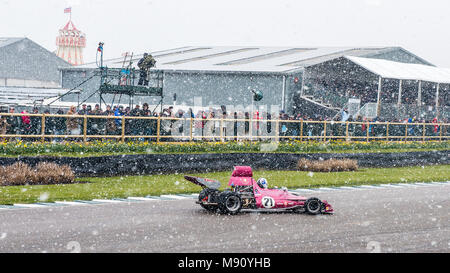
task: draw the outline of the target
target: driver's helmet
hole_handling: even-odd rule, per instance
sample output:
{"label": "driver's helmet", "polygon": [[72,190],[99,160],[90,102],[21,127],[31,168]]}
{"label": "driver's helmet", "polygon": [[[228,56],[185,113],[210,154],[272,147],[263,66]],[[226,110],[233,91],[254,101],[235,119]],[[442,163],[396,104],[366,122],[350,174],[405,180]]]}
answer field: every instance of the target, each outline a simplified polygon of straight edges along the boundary
{"label": "driver's helmet", "polygon": [[264,178],[260,178],[259,180],[258,178],[257,184],[262,188],[266,189],[268,188],[268,184],[266,179]]}

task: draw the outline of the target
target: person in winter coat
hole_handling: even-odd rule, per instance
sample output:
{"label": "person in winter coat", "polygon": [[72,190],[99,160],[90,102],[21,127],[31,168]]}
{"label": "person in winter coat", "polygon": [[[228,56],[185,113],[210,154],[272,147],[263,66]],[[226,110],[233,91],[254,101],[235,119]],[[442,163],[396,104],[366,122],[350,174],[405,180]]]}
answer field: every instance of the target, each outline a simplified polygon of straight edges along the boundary
{"label": "person in winter coat", "polygon": [[436,136],[439,134],[439,127],[437,117],[435,117],[432,121],[433,125],[434,123],[433,130],[433,135]]}
{"label": "person in winter coat", "polygon": [[[40,135],[41,133],[42,121],[42,117],[38,116],[30,116],[30,134],[35,135]],[[39,114],[39,109],[36,107],[34,107],[32,113],[35,114]],[[32,138],[33,141],[37,140],[37,138]]]}
{"label": "person in winter coat", "polygon": [[73,117],[67,118],[66,125],[67,130],[70,135],[80,135],[81,133],[79,122],[80,122],[78,117],[74,117],[77,116],[78,116],[78,114],[75,106],[71,106],[67,114],[67,115],[71,115],[75,116]]}
{"label": "person in winter coat", "polygon": [[[134,135],[141,135],[143,130],[142,125],[142,120],[138,119],[131,119],[129,120],[130,124],[131,134]],[[139,105],[136,105],[130,112],[130,116],[137,117],[143,116],[142,115],[142,110],[141,110]]]}
{"label": "person in winter coat", "polygon": [[[25,115],[20,118],[22,118],[21,129],[21,133],[27,135],[29,135],[31,132],[31,123],[30,116],[27,116]],[[29,113],[25,110],[20,113],[24,114],[28,114]]]}
{"label": "person in winter coat", "polygon": [[[20,116],[8,116],[7,119],[7,125],[8,123],[7,132],[9,134],[20,134],[21,120],[22,120]],[[9,113],[15,113],[15,108],[10,106]]]}
{"label": "person in winter coat", "polygon": [[[53,135],[55,131],[55,122],[54,117],[46,117],[45,120],[45,134],[48,135]],[[45,116],[46,115],[51,115],[50,110],[49,111],[48,109],[44,111]]]}
{"label": "person in winter coat", "polygon": [[[102,133],[102,124],[104,120],[105,119],[97,118],[91,118],[87,120],[89,121],[90,119],[91,124],[90,129],[92,134],[94,135],[98,135]],[[96,104],[94,108],[89,114],[90,115],[98,116],[102,115],[102,112],[99,104]]]}
{"label": "person in winter coat", "polygon": [[250,116],[249,112],[245,112],[245,117],[244,128],[244,132],[245,136],[249,136],[250,124]]}
{"label": "person in winter coat", "polygon": [[[105,128],[107,136],[108,135],[115,135],[117,130],[117,128],[115,120],[111,118],[107,118],[106,121]],[[106,115],[109,116],[115,116],[114,111],[112,111],[110,106],[108,106],[106,111],[105,112]]]}
{"label": "person in winter coat", "polygon": [[[8,127],[7,118],[5,116],[1,116],[0,119],[0,135],[6,135],[6,134]],[[2,142],[5,141],[5,138],[1,137],[3,138],[0,138],[0,139]]]}
{"label": "person in winter coat", "polygon": [[[121,134],[122,120],[121,118],[117,118],[116,120],[115,118],[116,134]],[[123,106],[120,106],[116,108],[114,112],[114,116],[119,117],[120,117],[124,115]]]}
{"label": "person in winter coat", "polygon": [[139,67],[140,71],[138,85],[143,85],[147,86],[149,82],[148,78],[147,77],[149,69],[155,66],[156,62],[152,56],[147,53],[144,53],[143,58],[140,59],[137,65]]}
{"label": "person in winter coat", "polygon": [[168,109],[163,109],[163,112],[159,114],[162,119],[160,121],[160,136],[164,136],[160,138],[160,141],[164,142],[171,141],[171,138],[165,136],[170,136],[171,134],[173,120],[169,119],[171,117],[169,112]]}
{"label": "person in winter coat", "polygon": [[[156,132],[152,130],[153,128],[153,123],[155,123],[156,125],[157,120],[151,119],[141,119],[143,120],[139,120],[139,125],[141,128],[142,133],[147,136],[151,135]],[[144,103],[141,112],[141,116],[144,117],[152,117],[152,113],[150,109],[148,103]]]}
{"label": "person in winter coat", "polygon": [[[415,136],[415,129],[413,125],[409,126],[408,127],[407,132],[408,130],[408,136]],[[416,117],[412,117],[414,118],[408,118],[407,124],[408,123],[412,123],[416,122]]]}
{"label": "person in winter coat", "polygon": [[[178,133],[181,134],[183,133],[184,128],[183,124],[184,125],[182,120],[176,120],[174,123],[177,129],[178,129]],[[181,108],[175,115],[176,118],[183,118],[185,114],[183,110]]]}
{"label": "person in winter coat", "polygon": [[[354,136],[359,137],[365,136],[366,124],[361,122],[365,122],[362,118],[361,116],[358,116],[356,120],[357,124],[355,125],[354,132]],[[361,139],[363,138],[357,138],[354,140],[359,141],[363,140]]]}
{"label": "person in winter coat", "polygon": [[[63,117],[54,117],[55,129],[55,135],[64,135],[66,131],[66,119]],[[61,109],[59,109],[56,113],[56,114],[61,115],[65,114],[63,113],[65,112]],[[55,141],[60,141],[63,139],[59,138],[56,138]]]}

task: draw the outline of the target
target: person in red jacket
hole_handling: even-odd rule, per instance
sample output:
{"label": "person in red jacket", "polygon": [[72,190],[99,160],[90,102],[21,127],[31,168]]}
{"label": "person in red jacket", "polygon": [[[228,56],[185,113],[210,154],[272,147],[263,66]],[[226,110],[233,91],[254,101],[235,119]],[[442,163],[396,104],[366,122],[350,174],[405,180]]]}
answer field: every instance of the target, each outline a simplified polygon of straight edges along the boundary
{"label": "person in red jacket", "polygon": [[432,122],[434,125],[435,123],[433,130],[433,132],[435,136],[437,135],[439,131],[439,127],[437,117],[435,117]]}
{"label": "person in red jacket", "polygon": [[[30,116],[22,116],[22,124],[21,128],[22,130],[22,134],[29,135],[31,131],[31,121]],[[29,113],[25,110],[20,113],[24,114],[28,114]]]}

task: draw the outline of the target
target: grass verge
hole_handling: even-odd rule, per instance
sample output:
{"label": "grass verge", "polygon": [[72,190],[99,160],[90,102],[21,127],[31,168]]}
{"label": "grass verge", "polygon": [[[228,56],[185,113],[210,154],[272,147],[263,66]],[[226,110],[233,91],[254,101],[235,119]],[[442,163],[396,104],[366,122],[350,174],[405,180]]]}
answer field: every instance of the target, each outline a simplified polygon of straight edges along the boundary
{"label": "grass verge", "polygon": [[[83,178],[78,180],[86,181],[90,183],[26,186],[8,186],[0,187],[0,204],[48,202],[66,200],[87,200],[109,198],[122,198],[132,196],[138,196],[185,193],[195,193],[200,191],[200,187],[184,180],[184,174],[169,175],[129,176],[101,178]],[[437,166],[390,168],[373,168],[361,169],[355,172],[325,173],[316,173],[301,171],[254,171],[254,178],[265,177],[268,181],[270,187],[274,186],[291,188],[354,185],[371,184],[419,182],[444,181],[450,180],[450,165],[439,165]],[[206,174],[196,174],[200,176],[218,180],[222,182],[222,188],[225,188],[232,170],[224,172],[214,172]]]}

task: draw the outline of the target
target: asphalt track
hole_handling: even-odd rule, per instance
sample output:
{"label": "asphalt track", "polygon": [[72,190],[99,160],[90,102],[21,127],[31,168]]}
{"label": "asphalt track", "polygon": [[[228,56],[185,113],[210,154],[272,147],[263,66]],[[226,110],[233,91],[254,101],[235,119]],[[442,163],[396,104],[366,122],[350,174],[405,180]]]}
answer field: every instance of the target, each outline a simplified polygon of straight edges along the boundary
{"label": "asphalt track", "polygon": [[304,194],[328,200],[335,208],[336,214],[311,216],[306,214],[245,212],[235,216],[220,215],[207,212],[194,203],[193,199],[125,202],[37,208],[0,210],[0,252],[434,252],[450,252],[450,183],[441,184],[418,184],[407,186],[395,186],[355,188],[336,190],[311,191]]}

